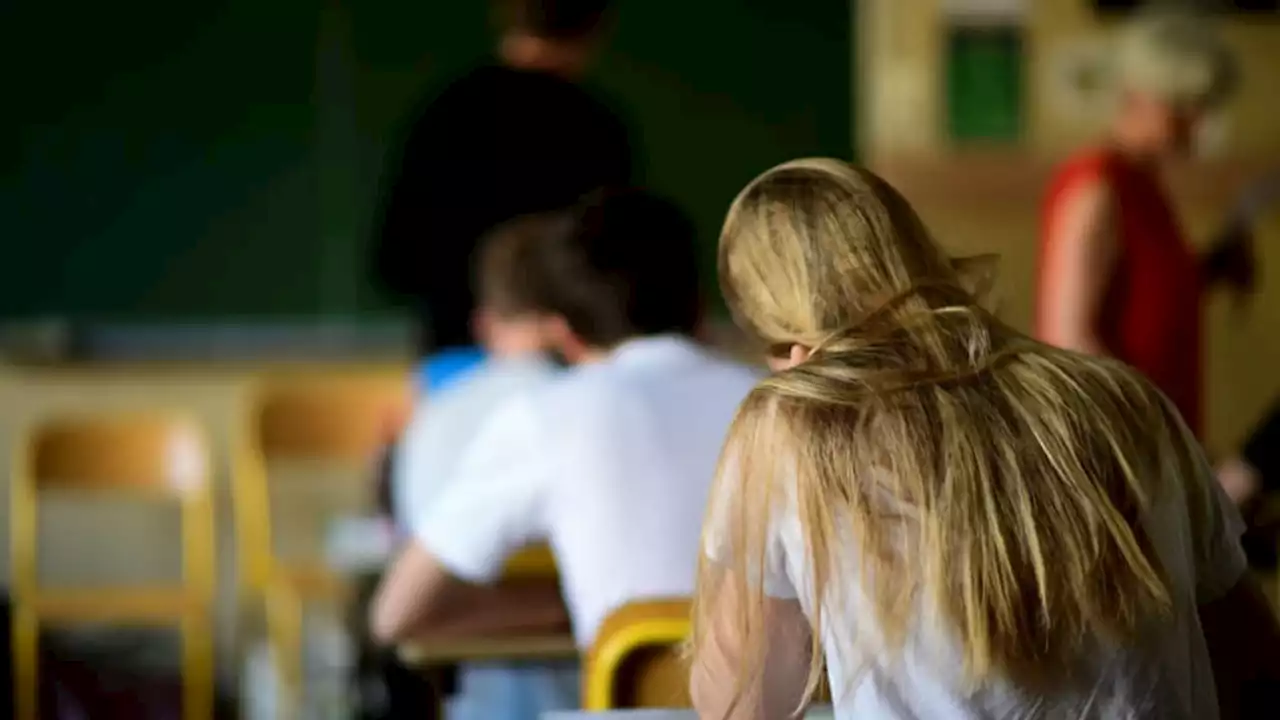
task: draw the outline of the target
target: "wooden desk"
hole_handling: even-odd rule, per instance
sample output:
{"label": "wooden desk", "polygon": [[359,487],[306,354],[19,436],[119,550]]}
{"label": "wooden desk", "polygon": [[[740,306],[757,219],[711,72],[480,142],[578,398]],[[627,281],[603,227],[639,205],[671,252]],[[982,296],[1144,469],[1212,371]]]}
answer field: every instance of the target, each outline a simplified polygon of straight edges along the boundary
{"label": "wooden desk", "polygon": [[[539,636],[504,636],[488,638],[433,639],[422,643],[404,643],[397,648],[397,654],[402,662],[410,667],[423,668],[457,664],[461,662],[486,661],[560,660],[577,658],[579,654],[572,635],[567,633]],[[514,555],[507,563],[505,576],[509,578],[553,578],[557,575],[554,556],[546,546],[533,546]]]}
{"label": "wooden desk", "polygon": [[572,636],[566,633],[562,635],[519,637],[463,638],[452,640],[436,639],[421,643],[410,642],[402,644],[397,648],[397,655],[405,665],[416,668],[423,668],[479,661],[524,661],[573,659],[580,656]]}
{"label": "wooden desk", "polygon": [[[555,711],[542,714],[540,720],[697,720],[696,711],[685,709],[626,709],[600,712],[570,711]],[[835,711],[829,706],[810,708],[805,713],[804,720],[833,720]]]}

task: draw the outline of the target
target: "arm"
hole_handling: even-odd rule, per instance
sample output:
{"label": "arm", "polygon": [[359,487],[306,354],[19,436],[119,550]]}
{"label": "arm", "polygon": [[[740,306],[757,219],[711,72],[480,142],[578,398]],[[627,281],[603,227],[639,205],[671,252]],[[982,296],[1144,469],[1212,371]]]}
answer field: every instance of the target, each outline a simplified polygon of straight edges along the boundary
{"label": "arm", "polygon": [[1280,708],[1280,627],[1268,600],[1252,577],[1246,574],[1225,594],[1199,607],[1199,616],[1213,670],[1222,718],[1239,717],[1242,706],[1258,710],[1267,709],[1270,717]]}
{"label": "arm", "polygon": [[1260,489],[1260,481],[1258,472],[1249,462],[1241,457],[1237,456],[1231,458],[1218,466],[1216,473],[1217,480],[1230,499],[1239,507],[1243,507],[1256,498]]}
{"label": "arm", "polygon": [[606,184],[621,187],[627,187],[640,184],[642,177],[641,168],[637,166],[636,159],[643,157],[636,144],[636,137],[630,132],[626,123],[618,116],[613,116],[609,136],[610,151],[605,170]]}
{"label": "arm", "polygon": [[1262,491],[1275,490],[1280,481],[1280,403],[1271,407],[1262,421],[1251,433],[1242,450],[1242,459],[1257,472]]}
{"label": "arm", "polygon": [[1095,333],[1096,323],[1119,256],[1114,204],[1109,188],[1102,180],[1081,183],[1068,190],[1050,220],[1044,260],[1046,271],[1042,276],[1040,322],[1041,340],[1053,345],[1090,354],[1107,354],[1107,349]]}
{"label": "arm", "polygon": [[1183,450],[1189,462],[1184,465],[1195,574],[1195,589],[1199,618],[1214,675],[1222,718],[1236,717],[1243,705],[1280,711],[1280,625],[1268,601],[1249,572],[1240,541],[1245,527],[1239,513],[1215,479],[1199,445],[1181,421],[1177,420],[1181,429]]}
{"label": "arm", "polygon": [[399,556],[378,589],[373,602],[370,623],[372,636],[381,643],[392,644],[423,636],[448,637],[513,633],[535,633],[568,630],[568,618],[555,580],[521,580],[501,581],[489,587],[467,583],[454,576],[418,542],[414,541]]}
{"label": "arm", "polygon": [[[450,282],[466,283],[470,280],[466,264],[457,262],[456,256],[466,258],[469,247],[454,248],[459,242],[468,243],[470,238],[460,237],[470,223],[468,213],[473,205],[464,194],[469,186],[457,178],[472,160],[463,155],[470,147],[471,133],[457,130],[449,108],[439,99],[416,118],[402,142],[394,146],[387,156],[387,170],[380,188],[381,198],[374,240],[373,270],[377,280],[390,292],[420,301],[428,298],[440,272],[461,277]],[[449,266],[437,268],[442,261]]]}
{"label": "arm", "polygon": [[[768,646],[763,670],[752,685],[740,689],[736,687],[743,657],[743,649],[734,634],[730,619],[738,616],[737,584],[730,578],[724,578],[707,613],[712,619],[706,642],[692,660],[690,687],[693,704],[700,718],[731,720],[765,719],[791,717],[803,699],[810,666],[810,627],[796,599],[767,598],[764,616]],[[735,703],[740,691],[743,700]]]}
{"label": "arm", "polygon": [[555,478],[554,457],[548,454],[533,411],[522,398],[503,408],[470,443],[454,475],[429,510],[416,519],[411,543],[392,566],[380,585],[371,608],[370,623],[373,635],[384,642],[400,641],[418,632],[468,634],[505,630],[559,629],[564,624],[564,610],[546,584],[499,583],[507,556],[545,536],[542,508],[551,480]]}
{"label": "arm", "polygon": [[393,293],[412,296],[417,292],[417,283],[410,270],[417,255],[411,238],[420,231],[425,219],[420,197],[429,181],[428,170],[423,166],[430,162],[432,153],[429,134],[432,123],[428,113],[417,119],[405,140],[395,145],[388,153],[386,163],[388,168],[381,186],[381,204],[374,242],[373,270],[377,281]]}
{"label": "arm", "polygon": [[1252,430],[1239,454],[1222,463],[1217,469],[1217,478],[1230,498],[1239,506],[1243,506],[1262,495],[1273,492],[1280,481],[1280,406],[1273,406],[1264,417],[1261,423]]}
{"label": "arm", "polygon": [[[814,664],[811,625],[800,604],[790,568],[788,548],[781,539],[776,513],[793,513],[790,502],[775,507],[778,496],[769,489],[757,487],[741,471],[741,435],[736,432],[726,441],[722,463],[710,496],[703,532],[704,561],[700,565],[694,614],[695,625],[690,682],[691,697],[700,717],[720,720],[790,718],[806,699],[807,682]],[[747,528],[764,529],[763,536],[752,537]],[[791,551],[805,553],[802,545]]]}
{"label": "arm", "polygon": [[1211,288],[1224,285],[1242,292],[1252,290],[1254,282],[1254,240],[1252,227],[1242,221],[1235,221],[1224,229],[1214,242],[1211,248],[1200,255],[1200,275],[1205,286]]}
{"label": "arm", "polygon": [[1201,276],[1205,285],[1211,287],[1221,284],[1228,285],[1242,294],[1253,289],[1255,278],[1254,226],[1280,197],[1280,172],[1274,170],[1248,184],[1239,197],[1222,231],[1201,258]]}

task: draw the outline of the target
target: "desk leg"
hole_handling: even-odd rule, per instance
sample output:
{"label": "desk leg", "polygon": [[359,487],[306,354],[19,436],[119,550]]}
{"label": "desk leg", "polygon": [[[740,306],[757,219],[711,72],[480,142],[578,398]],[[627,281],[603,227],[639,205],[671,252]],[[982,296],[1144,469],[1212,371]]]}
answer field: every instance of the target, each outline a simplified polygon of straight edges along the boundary
{"label": "desk leg", "polygon": [[413,669],[405,666],[392,656],[383,667],[383,676],[388,693],[388,720],[441,720],[444,716],[445,701],[453,694],[456,674],[452,668]]}
{"label": "desk leg", "polygon": [[378,647],[369,639],[366,626],[369,604],[376,590],[378,578],[374,576],[360,578],[356,583],[357,591],[348,621],[353,637],[360,638],[360,655],[357,667],[361,711],[359,717],[364,720],[443,720],[446,700],[456,691],[457,674],[454,667],[411,668],[401,662],[394,650]]}

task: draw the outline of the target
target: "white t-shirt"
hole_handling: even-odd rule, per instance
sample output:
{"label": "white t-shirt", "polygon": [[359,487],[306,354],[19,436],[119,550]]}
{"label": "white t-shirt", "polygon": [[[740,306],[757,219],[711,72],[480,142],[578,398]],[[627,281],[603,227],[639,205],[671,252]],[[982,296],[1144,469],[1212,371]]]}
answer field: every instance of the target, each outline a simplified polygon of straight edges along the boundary
{"label": "white t-shirt", "polygon": [[[1219,716],[1211,665],[1196,608],[1226,594],[1248,569],[1239,541],[1245,524],[1214,478],[1206,461],[1201,463],[1201,473],[1191,478],[1174,477],[1154,503],[1145,524],[1156,551],[1168,573],[1174,605],[1172,618],[1153,626],[1141,647],[1100,651],[1083,661],[1089,675],[1075,690],[1054,698],[1034,696],[1004,684],[969,693],[962,687],[962,656],[953,638],[922,623],[910,634],[898,662],[888,661],[884,655],[857,658],[847,639],[856,637],[859,624],[872,618],[868,598],[855,583],[838,588],[841,605],[828,600],[823,612],[823,646],[837,719],[870,718],[901,720],[979,720],[1013,718],[1105,720],[1214,720]],[[763,588],[770,597],[798,600],[805,613],[811,615],[814,605],[808,556],[791,489],[788,509],[780,512],[771,531],[764,566]],[[729,547],[713,516],[705,549],[712,558],[722,557]],[[838,560],[835,572],[849,579],[859,575],[850,552]],[[1194,495],[1210,499],[1197,518],[1188,498]],[[1198,447],[1189,431],[1182,427],[1184,441]],[[865,673],[853,683],[848,678],[860,666]],[[717,498],[717,507],[727,506],[723,498]]]}
{"label": "white t-shirt", "polygon": [[551,361],[539,355],[532,354],[513,357],[487,359],[473,371],[453,384],[425,399],[416,407],[412,418],[396,447],[391,480],[397,526],[411,529],[427,515],[431,506],[453,474],[465,448],[496,410],[511,399],[554,378],[558,371]]}
{"label": "white t-shirt", "polygon": [[554,552],[577,643],[589,648],[599,625],[610,611],[636,599],[691,595],[694,587],[702,519],[720,448],[738,406],[759,378],[752,370],[711,356],[687,339],[661,336],[632,340],[615,349],[602,361],[575,369],[505,405],[468,448],[453,479],[415,531],[420,542],[456,576],[476,583],[496,579],[510,554],[530,544],[546,541]]}

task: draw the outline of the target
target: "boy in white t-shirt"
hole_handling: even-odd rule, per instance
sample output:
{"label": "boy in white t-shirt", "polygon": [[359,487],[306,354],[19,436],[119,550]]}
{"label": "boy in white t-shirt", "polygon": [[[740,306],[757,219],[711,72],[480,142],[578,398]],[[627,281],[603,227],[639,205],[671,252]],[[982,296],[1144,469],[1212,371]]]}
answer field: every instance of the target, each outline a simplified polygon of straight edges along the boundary
{"label": "boy in white t-shirt", "polygon": [[411,636],[544,630],[564,622],[563,612],[530,586],[497,582],[507,556],[531,543],[548,542],[555,554],[565,603],[578,646],[588,649],[604,616],[627,602],[648,597],[687,596],[692,592],[699,552],[699,533],[710,481],[723,439],[738,405],[758,379],[753,371],[710,355],[689,339],[699,320],[700,301],[693,226],[677,208],[648,194],[632,191],[598,196],[558,219],[560,231],[548,234],[528,272],[541,283],[557,349],[575,368],[552,382],[511,399],[468,447],[448,484],[381,586],[370,617],[374,636],[389,643]]}
{"label": "boy in white t-shirt", "polygon": [[[545,216],[515,219],[499,227],[483,242],[477,264],[477,309],[473,321],[474,333],[484,351],[484,361],[445,387],[422,401],[396,447],[392,473],[392,493],[397,529],[409,535],[432,515],[435,502],[447,490],[465,448],[499,408],[511,398],[546,383],[557,375],[558,368],[549,355],[552,328],[527,268],[537,250],[539,236],[551,230]],[[547,709],[574,705],[577,693],[575,668],[549,664],[472,663],[460,667],[456,691],[448,702],[446,716],[451,720],[511,720],[524,717],[526,705]]]}
{"label": "boy in white t-shirt", "polygon": [[554,378],[558,368],[548,354],[551,339],[549,318],[538,307],[539,302],[526,270],[539,233],[546,232],[546,219],[528,216],[499,226],[482,244],[476,272],[477,310],[473,319],[473,332],[483,347],[485,358],[478,366],[420,403],[397,445],[391,473],[392,495],[396,524],[401,531],[408,532],[428,513],[432,503],[444,488],[465,447],[493,412],[512,396]]}

